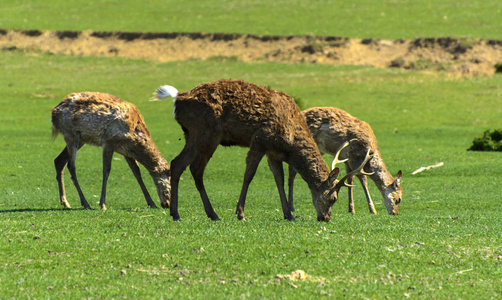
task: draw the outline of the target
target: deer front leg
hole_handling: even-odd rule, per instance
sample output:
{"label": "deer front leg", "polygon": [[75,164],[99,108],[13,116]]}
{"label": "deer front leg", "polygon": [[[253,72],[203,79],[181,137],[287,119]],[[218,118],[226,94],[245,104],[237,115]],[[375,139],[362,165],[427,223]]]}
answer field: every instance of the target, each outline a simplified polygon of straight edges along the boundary
{"label": "deer front leg", "polygon": [[237,206],[236,212],[238,220],[244,220],[244,209],[246,197],[250,182],[251,182],[257,170],[257,168],[261,160],[265,153],[256,149],[252,145],[247,155],[246,162],[246,167],[243,184]]}
{"label": "deer front leg", "polygon": [[[139,167],[135,160],[129,157],[125,156],[124,157],[137,181],[142,191],[148,205],[152,208],[157,208],[156,204],[155,204],[150,195],[142,179],[141,172]],[[166,202],[166,204],[162,203],[162,205],[168,205]]]}
{"label": "deer front leg", "polygon": [[83,145],[79,145],[78,141],[74,141],[72,142],[67,142],[67,149],[69,157],[68,160],[67,167],[71,175],[71,178],[78,192],[81,204],[85,209],[92,209],[86,200],[78,182],[78,180],[76,174],[76,156],[78,149]]}
{"label": "deer front leg", "polygon": [[[355,210],[353,192],[353,188],[354,176],[350,176],[347,178],[348,194],[348,212],[354,214],[355,214]],[[345,168],[347,173],[350,173],[352,170],[347,162],[345,164]]]}
{"label": "deer front leg", "polygon": [[364,190],[368,205],[370,213],[376,215],[377,213],[375,209],[374,204],[371,198],[371,196],[368,189],[367,176],[363,175],[358,175],[358,177]]}
{"label": "deer front leg", "polygon": [[71,207],[66,198],[64,183],[64,169],[68,161],[68,152],[66,146],[61,153],[59,155],[54,161],[55,166],[56,170],[56,177],[58,184],[60,199],[60,204],[64,206],[66,208],[71,208]]}
{"label": "deer front leg", "polygon": [[[355,214],[355,210],[353,192],[353,188],[352,186],[348,186],[348,212],[354,214]],[[349,185],[353,185],[354,177],[352,176],[347,179],[347,184]]]}
{"label": "deer front leg", "polygon": [[106,192],[107,182],[111,168],[111,164],[113,156],[114,151],[112,147],[106,144],[102,144],[102,158],[103,170],[102,189],[100,199],[100,206],[102,210],[107,210],[106,203]]}
{"label": "deer front leg", "polygon": [[295,211],[294,204],[294,195],[293,197],[294,183],[295,177],[297,173],[291,165],[289,165],[288,169],[289,173],[288,182],[288,200],[291,213]]}
{"label": "deer front leg", "polygon": [[284,188],[284,173],[282,161],[274,159],[267,155],[269,167],[273,174],[279,194],[281,202],[284,218],[293,222],[295,219],[291,213],[290,207],[288,202],[286,196]]}
{"label": "deer front leg", "polygon": [[[208,161],[207,159],[203,157],[201,153],[198,153],[190,166],[190,170],[195,182],[196,187],[201,197],[207,217],[214,221],[218,221],[220,220],[218,216],[215,212],[211,204],[206,191],[203,181],[203,177],[204,171]],[[211,151],[210,150],[211,154],[215,151]]]}
{"label": "deer front leg", "polygon": [[172,160],[171,165],[171,199],[169,207],[170,211],[170,214],[174,221],[179,221],[180,217],[178,211],[178,193],[179,181],[182,173],[183,173],[187,166],[191,164],[194,158],[195,154],[193,147],[189,147],[188,140],[185,146],[179,155]]}

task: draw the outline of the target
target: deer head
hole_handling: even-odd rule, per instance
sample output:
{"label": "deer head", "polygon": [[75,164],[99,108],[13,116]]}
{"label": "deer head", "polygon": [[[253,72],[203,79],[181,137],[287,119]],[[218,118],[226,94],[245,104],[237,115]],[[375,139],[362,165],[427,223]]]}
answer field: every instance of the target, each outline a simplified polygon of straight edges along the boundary
{"label": "deer head", "polygon": [[402,175],[401,169],[399,170],[396,176],[394,182],[381,191],[384,199],[384,204],[387,210],[390,215],[398,215],[399,211],[399,205],[401,202],[403,196],[403,192],[401,187]]}
{"label": "deer head", "polygon": [[[364,165],[373,157],[370,154],[370,149],[368,149],[364,160],[358,167],[347,174],[342,179],[338,180],[339,172],[339,168],[335,165],[346,161],[348,159],[339,160],[340,153],[344,148],[348,146],[350,141],[346,141],[337,152],[332,163],[332,169],[326,181],[321,184],[324,186],[314,192],[312,196],[317,213],[317,217],[318,221],[324,221],[329,222],[331,215],[331,209],[338,198],[339,191],[344,186],[352,186],[346,183],[347,178],[357,175],[373,175],[373,173],[364,172]],[[314,194],[318,191],[318,195]]]}

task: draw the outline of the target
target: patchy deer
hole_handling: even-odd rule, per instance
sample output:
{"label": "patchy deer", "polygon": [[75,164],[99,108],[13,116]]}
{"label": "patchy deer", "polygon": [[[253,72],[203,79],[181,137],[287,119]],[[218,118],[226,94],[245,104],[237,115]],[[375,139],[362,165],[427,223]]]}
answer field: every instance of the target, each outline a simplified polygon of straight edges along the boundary
{"label": "patchy deer", "polygon": [[[377,214],[368,189],[367,175],[373,180],[383,197],[384,204],[389,214],[394,215],[398,215],[399,204],[401,203],[403,192],[401,188],[402,172],[399,170],[395,178],[389,173],[381,157],[376,138],[370,126],[366,123],[352,116],[341,109],[328,107],[318,107],[308,109],[302,112],[308,125],[313,137],[319,148],[322,154],[328,153],[336,156],[339,148],[347,141],[351,141],[349,145],[339,154],[342,159],[346,158],[345,165],[347,173],[358,167],[358,163],[364,160],[366,150],[369,148],[373,155],[364,168],[367,174],[362,173],[356,175],[362,184],[368,204],[370,213]],[[289,188],[289,201],[290,207],[294,212],[293,195],[293,185],[296,171],[290,167],[288,184]],[[349,196],[349,213],[355,213],[353,198],[353,189],[352,185],[354,176],[351,176],[347,179]]]}
{"label": "patchy deer", "polygon": [[233,80],[221,80],[202,84],[189,91],[180,93],[173,86],[160,86],[153,97],[159,101],[170,96],[174,98],[174,116],[184,132],[186,142],[182,151],[171,163],[171,198],[170,213],[175,221],[180,219],[178,211],[178,187],[181,174],[189,166],[204,205],[206,215],[213,220],[220,220],[211,205],[203,183],[204,170],[218,145],[248,147],[244,179],[236,211],[237,219],[244,220],[244,206],[249,185],[254,176],[260,161],[266,155],[279,192],[284,218],[288,220],[294,220],[284,191],[284,173],[282,165],[283,161],[294,167],[309,185],[318,220],[328,222],[331,217],[331,208],[337,199],[339,191],[349,177],[360,173],[369,156],[369,152],[363,163],[342,179],[338,180],[339,168],[330,171],[323,159],[300,111],[292,98],[284,93],[243,81]]}
{"label": "patchy deer", "polygon": [[64,182],[64,168],[67,164],[73,182],[79,195],[82,206],[87,209],[91,209],[83,194],[77,179],[75,163],[77,151],[85,144],[102,147],[103,167],[103,177],[100,204],[101,209],[106,210],[106,205],[105,201],[107,181],[111,168],[112,157],[114,152],[123,155],[140,186],[148,205],[152,208],[156,208],[143,182],[137,162],[141,163],[149,172],[152,177],[163,207],[168,207],[170,199],[170,167],[155,145],[152,139],[142,116],[137,108],[132,104],[110,94],[95,92],[82,92],[67,95],[52,111],[52,131],[54,140],[61,132],[67,145],[54,161],[56,170],[61,205],[70,209],[65,193]]}

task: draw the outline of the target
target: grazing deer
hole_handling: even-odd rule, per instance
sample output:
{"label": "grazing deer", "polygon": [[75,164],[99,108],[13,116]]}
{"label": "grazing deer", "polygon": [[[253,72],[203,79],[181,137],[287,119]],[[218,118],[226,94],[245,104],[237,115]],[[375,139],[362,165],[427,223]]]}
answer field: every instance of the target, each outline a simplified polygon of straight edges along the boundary
{"label": "grazing deer", "polygon": [[[340,109],[327,107],[317,107],[308,109],[302,112],[308,125],[314,139],[318,146],[321,153],[327,153],[335,155],[342,144],[348,141],[351,141],[347,148],[339,154],[341,158],[346,158],[345,165],[347,172],[350,172],[357,167],[360,162],[364,160],[366,149],[370,149],[373,154],[373,156],[365,167],[367,174],[361,173],[356,175],[359,179],[363,187],[371,214],[377,214],[367,186],[367,175],[373,180],[383,196],[384,204],[389,214],[394,215],[398,215],[399,204],[401,203],[403,192],[400,186],[402,178],[402,172],[399,170],[395,178],[389,173],[381,157],[376,138],[370,126],[366,123],[352,116],[346,112]],[[290,167],[288,184],[289,188],[289,201],[290,207],[294,212],[293,197],[293,184],[296,171]],[[347,179],[349,196],[349,213],[355,213],[353,199],[353,191],[352,184],[354,175]]]}
{"label": "grazing deer", "polygon": [[238,219],[244,219],[244,208],[247,191],[262,158],[266,155],[279,192],[284,218],[290,220],[294,220],[284,190],[284,176],[282,160],[293,166],[309,185],[318,220],[328,222],[331,217],[331,208],[337,199],[339,190],[350,176],[360,173],[366,161],[370,158],[369,153],[361,165],[341,180],[337,180],[340,169],[336,168],[331,172],[323,159],[300,111],[292,98],[284,93],[243,81],[229,80],[221,80],[214,82],[201,84],[189,92],[179,93],[173,86],[162,86],[156,91],[154,98],[160,100],[170,96],[174,98],[174,116],[184,132],[186,142],[182,152],[171,162],[172,188],[171,193],[170,213],[174,220],[179,220],[178,205],[178,187],[181,174],[189,166],[197,188],[202,199],[207,216],[213,220],[220,220],[211,205],[204,186],[203,179],[204,170],[218,145],[229,146],[233,145],[250,148],[246,160],[244,179],[236,211]]}
{"label": "grazing deer", "polygon": [[137,162],[141,163],[149,172],[152,177],[163,207],[168,207],[170,199],[170,167],[155,145],[146,126],[142,116],[137,108],[132,104],[110,94],[95,92],[84,92],[67,95],[52,111],[53,138],[57,137],[58,133],[62,133],[66,142],[66,146],[58,157],[54,160],[56,170],[61,204],[67,208],[71,208],[66,198],[63,176],[66,163],[73,182],[78,192],[82,206],[87,209],[91,209],[82,192],[77,179],[75,164],[77,151],[85,144],[102,146],[103,164],[103,177],[100,204],[101,209],[106,210],[105,198],[107,181],[111,168],[111,162],[114,151],[123,155],[140,186],[148,205],[152,208],[156,208],[143,182]]}

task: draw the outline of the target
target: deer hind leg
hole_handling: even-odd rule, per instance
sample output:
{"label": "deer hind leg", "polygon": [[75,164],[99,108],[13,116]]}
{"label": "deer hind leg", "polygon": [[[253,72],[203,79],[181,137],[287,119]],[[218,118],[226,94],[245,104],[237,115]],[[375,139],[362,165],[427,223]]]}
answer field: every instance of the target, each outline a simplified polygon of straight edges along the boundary
{"label": "deer hind leg", "polygon": [[246,162],[246,167],[243,184],[237,206],[236,213],[239,220],[244,220],[244,209],[246,197],[250,182],[251,182],[257,170],[259,164],[261,160],[265,154],[263,151],[258,150],[255,146],[251,145],[251,147],[247,155]]}
{"label": "deer hind leg", "polygon": [[184,171],[192,162],[194,160],[196,151],[191,142],[190,143],[187,136],[187,141],[183,149],[178,156],[173,159],[171,163],[171,199],[169,207],[171,215],[174,221],[179,221],[180,217],[178,211],[178,190],[179,182],[181,175]]}
{"label": "deer hind leg", "polygon": [[364,190],[368,205],[370,213],[376,215],[377,213],[375,209],[374,204],[371,198],[371,196],[368,189],[367,176],[363,175],[358,175],[359,180]]}
{"label": "deer hind leg", "polygon": [[212,155],[217,146],[215,147],[205,147],[204,150],[205,156],[199,150],[190,166],[190,170],[195,182],[196,187],[199,192],[200,196],[202,200],[207,217],[214,221],[218,221],[220,220],[218,216],[215,212],[211,204],[204,186],[203,177],[204,171],[209,159]]}
{"label": "deer hind leg", "polygon": [[60,204],[64,206],[66,208],[71,208],[71,207],[66,198],[66,196],[64,184],[64,169],[68,161],[69,157],[69,155],[66,146],[63,150],[54,161],[56,172],[56,179],[58,183],[58,186],[60,198]]}
{"label": "deer hind leg", "polygon": [[274,177],[279,194],[281,202],[284,218],[293,222],[295,219],[291,213],[290,206],[287,200],[284,188],[284,173],[282,161],[274,159],[269,156],[267,156],[269,167],[274,176]]}
{"label": "deer hind leg", "polygon": [[289,170],[288,185],[288,199],[290,211],[293,212],[295,211],[294,204],[293,189],[294,191],[294,181],[297,173],[291,165],[289,165],[288,170]]}
{"label": "deer hind leg", "polygon": [[[140,168],[134,159],[126,156],[124,156],[124,157],[130,168],[138,183],[139,184],[147,203],[151,208],[157,208],[156,204],[155,204],[150,195],[142,179]],[[166,205],[168,205],[167,202]]]}
{"label": "deer hind leg", "polygon": [[105,143],[105,144],[102,145],[102,159],[103,169],[102,190],[100,200],[100,206],[102,210],[106,210],[107,209],[106,204],[106,196],[107,182],[111,169],[111,165],[114,149],[110,146]]}
{"label": "deer hind leg", "polygon": [[80,187],[76,174],[76,157],[77,151],[84,145],[79,143],[78,138],[71,141],[66,141],[67,145],[68,156],[68,160],[67,167],[70,173],[73,182],[78,192],[81,204],[85,209],[91,209],[90,205],[88,204]]}

